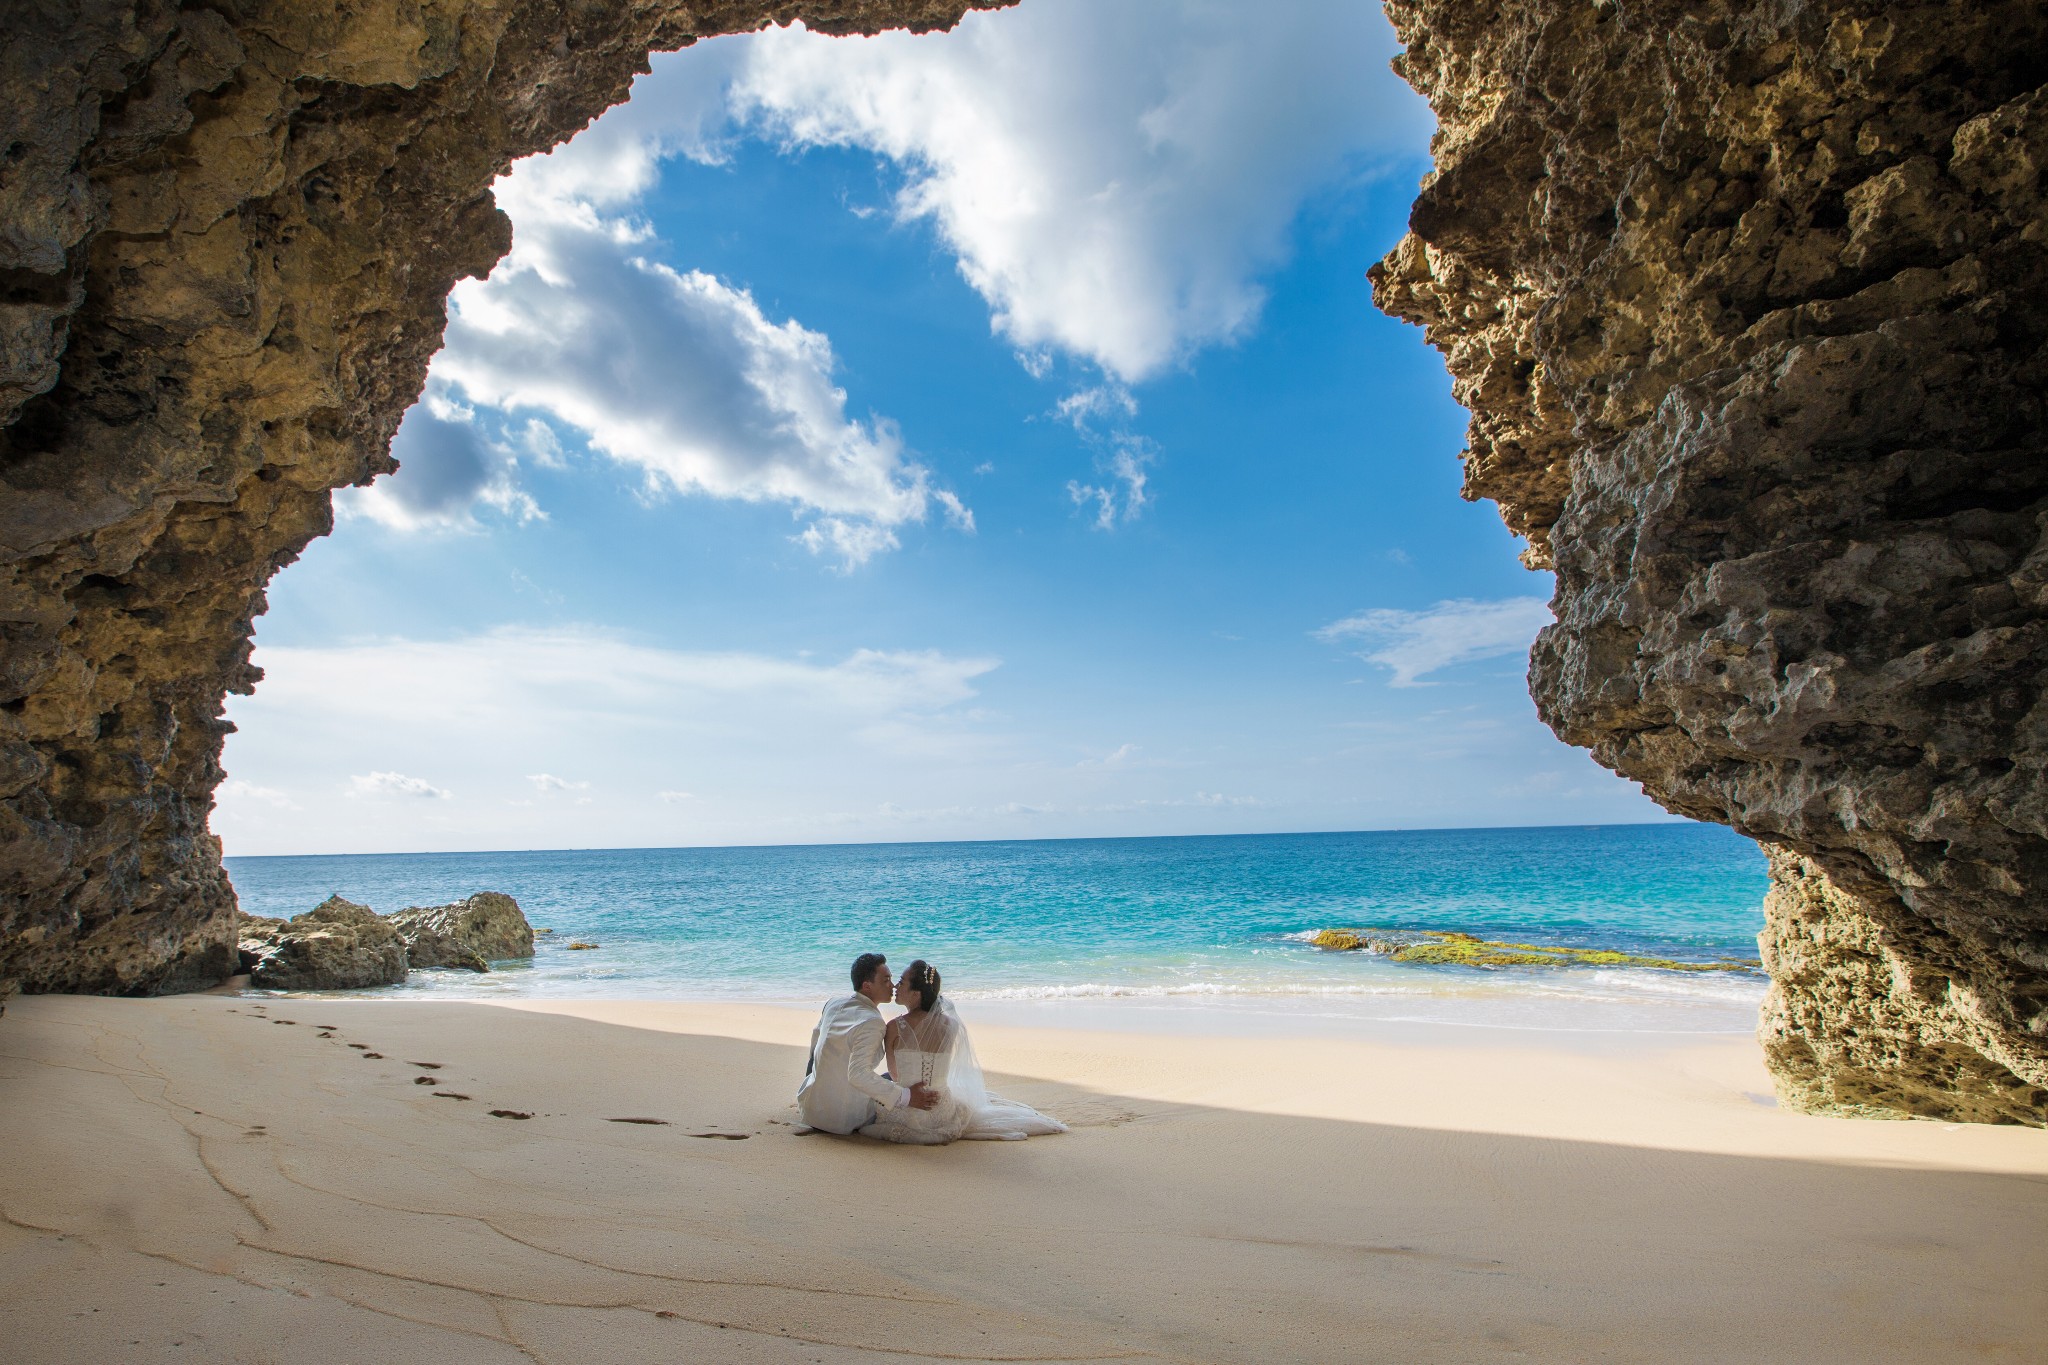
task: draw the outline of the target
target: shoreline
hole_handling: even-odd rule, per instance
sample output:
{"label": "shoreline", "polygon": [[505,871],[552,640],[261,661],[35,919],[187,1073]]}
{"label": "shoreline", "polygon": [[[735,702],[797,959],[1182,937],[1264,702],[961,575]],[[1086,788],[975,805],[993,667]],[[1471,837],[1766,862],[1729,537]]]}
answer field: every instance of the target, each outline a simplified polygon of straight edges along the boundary
{"label": "shoreline", "polygon": [[[1765,986],[1761,980],[1717,981],[1718,990],[1701,991],[1690,978],[1669,994],[1656,994],[1637,972],[1628,981],[1595,980],[1586,968],[1546,969],[1544,976],[1464,975],[1421,976],[1447,969],[1401,967],[1384,970],[1417,977],[1349,988],[1235,982],[1180,985],[1117,983],[952,994],[971,1024],[1180,1033],[1209,1036],[1312,1037],[1425,1042],[1439,1029],[1503,1039],[1526,1033],[1591,1047],[1623,1047],[1694,1038],[1753,1037]],[[400,1003],[559,1004],[611,1001],[724,1009],[771,1008],[814,1014],[830,988],[807,994],[738,983],[738,989],[667,992],[658,987],[606,992],[601,977],[573,983],[534,980],[518,970],[476,975],[453,971],[414,972],[405,985],[346,992],[263,992],[238,976],[211,992],[271,999],[365,999]]]}
{"label": "shoreline", "polygon": [[1754,1042],[1731,1037],[1599,1054],[1536,1043],[1257,1038],[978,1023],[975,1042],[996,1088],[1073,1124],[1061,1137],[925,1149],[791,1133],[811,1008],[591,999],[468,1002],[217,995],[134,999],[19,997],[0,1020],[0,1137],[13,1157],[0,1172],[0,1343],[32,1365],[177,1355],[235,1361],[883,1361],[977,1359],[1698,1361],[2029,1359],[2048,1320],[2048,1135],[2032,1130],[1808,1118],[1755,1102],[1767,1080]]}

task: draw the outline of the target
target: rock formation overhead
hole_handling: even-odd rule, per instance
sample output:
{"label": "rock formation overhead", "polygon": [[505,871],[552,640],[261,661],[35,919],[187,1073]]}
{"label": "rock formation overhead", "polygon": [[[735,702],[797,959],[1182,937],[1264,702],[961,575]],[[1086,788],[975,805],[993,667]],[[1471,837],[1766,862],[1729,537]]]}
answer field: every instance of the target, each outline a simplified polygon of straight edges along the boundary
{"label": "rock formation overhead", "polygon": [[1580,0],[1474,6],[1447,0],[1393,0],[1388,7],[1408,48],[1396,68],[1432,101],[1442,125],[1408,235],[1373,273],[1380,306],[1426,327],[1471,411],[1466,496],[1495,499],[1534,565],[1556,570],[1555,616],[1532,656],[1531,688],[1549,724],[1677,813],[1729,824],[1774,849],[1764,957],[1774,981],[1761,1032],[1783,1098],[1806,1109],[2036,1123],[2048,1121],[2048,447],[2043,408],[2048,389],[2048,10],[2036,3],[1656,3]]}
{"label": "rock formation overhead", "polygon": [[141,993],[209,986],[234,968],[234,899],[207,824],[224,732],[223,696],[253,687],[249,633],[270,576],[331,525],[330,491],[393,469],[388,442],[441,341],[447,293],[458,278],[485,274],[510,245],[510,226],[488,188],[513,159],[561,142],[625,95],[650,52],[793,19],[831,33],[938,28],[1006,0],[616,0],[233,0],[203,7],[164,0],[53,0],[9,9],[0,60],[0,973],[29,989]]}

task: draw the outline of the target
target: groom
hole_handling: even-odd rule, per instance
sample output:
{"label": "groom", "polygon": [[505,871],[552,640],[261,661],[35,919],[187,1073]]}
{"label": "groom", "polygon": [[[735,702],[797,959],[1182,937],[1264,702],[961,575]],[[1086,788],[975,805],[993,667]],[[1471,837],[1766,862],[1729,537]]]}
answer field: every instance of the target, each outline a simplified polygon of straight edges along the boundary
{"label": "groom", "polygon": [[813,1034],[809,1067],[796,1097],[804,1122],[812,1128],[836,1134],[849,1134],[873,1121],[879,1108],[933,1108],[939,1101],[938,1093],[922,1083],[905,1088],[876,1071],[884,1055],[884,1027],[878,1006],[893,997],[893,981],[884,955],[867,953],[857,957],[850,971],[854,994],[833,999],[826,1004]]}

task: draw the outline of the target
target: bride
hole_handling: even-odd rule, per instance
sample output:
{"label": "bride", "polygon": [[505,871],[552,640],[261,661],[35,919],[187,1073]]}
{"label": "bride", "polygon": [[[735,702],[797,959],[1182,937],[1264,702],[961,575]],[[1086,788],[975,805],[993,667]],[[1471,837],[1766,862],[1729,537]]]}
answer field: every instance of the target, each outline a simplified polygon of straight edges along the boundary
{"label": "bride", "polygon": [[1067,1131],[1066,1125],[1023,1104],[990,1094],[962,1021],[949,1000],[940,995],[941,975],[924,960],[912,961],[895,987],[894,1000],[909,1011],[889,1024],[884,1034],[889,1074],[904,1086],[920,1081],[940,1093],[939,1104],[929,1111],[906,1107],[886,1110],[860,1132],[867,1136],[898,1143],[934,1145],[960,1140],[1012,1140]]}

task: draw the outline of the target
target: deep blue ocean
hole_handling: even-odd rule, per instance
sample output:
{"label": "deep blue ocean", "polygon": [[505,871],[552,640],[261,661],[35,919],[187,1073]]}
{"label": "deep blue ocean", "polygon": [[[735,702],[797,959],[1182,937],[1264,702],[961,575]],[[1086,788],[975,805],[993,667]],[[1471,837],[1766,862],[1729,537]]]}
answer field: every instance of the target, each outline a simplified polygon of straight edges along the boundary
{"label": "deep blue ocean", "polygon": [[1718,826],[1677,824],[1045,841],[229,858],[226,865],[248,913],[289,917],[336,893],[384,912],[495,890],[514,895],[534,925],[553,929],[532,962],[488,973],[422,972],[384,994],[424,997],[619,996],[693,999],[814,1000],[842,986],[848,961],[861,951],[884,951],[897,966],[921,956],[941,967],[949,993],[964,1003],[1112,1000],[1221,1004],[1404,1020],[1719,1031],[1748,1027],[1765,984],[1759,975],[1575,968],[1485,970],[1393,964],[1363,953],[1322,953],[1305,941],[1322,927],[1444,929],[1521,942],[1612,948],[1678,960],[1754,959],[1766,885],[1765,862],[1755,844]]}

